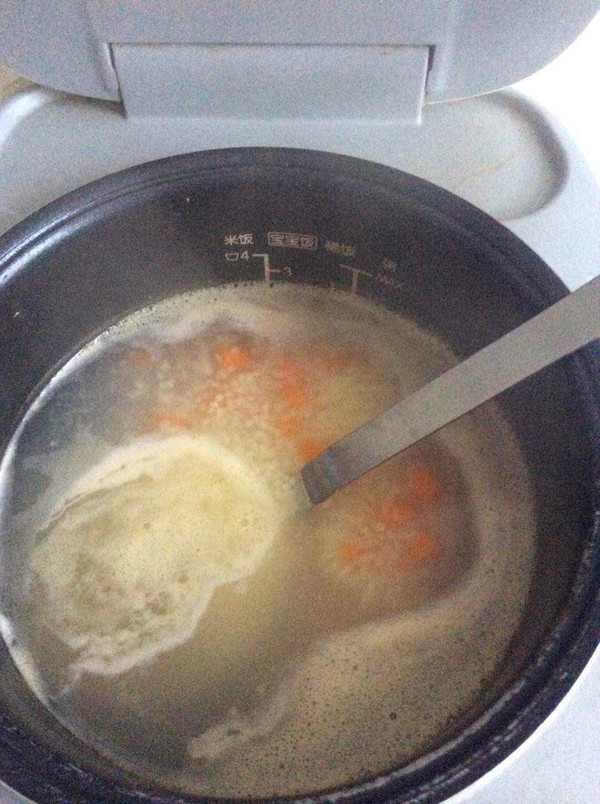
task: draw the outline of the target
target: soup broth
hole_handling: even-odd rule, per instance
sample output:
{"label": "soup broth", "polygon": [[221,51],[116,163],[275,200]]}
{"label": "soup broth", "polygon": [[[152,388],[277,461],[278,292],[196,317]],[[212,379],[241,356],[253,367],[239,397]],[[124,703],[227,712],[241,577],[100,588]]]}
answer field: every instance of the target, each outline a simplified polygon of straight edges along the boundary
{"label": "soup broth", "polygon": [[488,404],[385,463],[318,506],[311,506],[300,482],[299,469],[332,442],[450,367],[456,360],[442,343],[410,322],[361,298],[308,287],[251,283],[190,293],[135,313],[88,344],[61,369],[33,403],[10,444],[1,467],[2,630],[15,661],[35,693],[64,725],[123,767],[184,793],[235,797],[303,794],[381,774],[435,746],[456,720],[473,706],[504,656],[526,603],[532,566],[534,521],[528,477],[515,439],[495,403]]}

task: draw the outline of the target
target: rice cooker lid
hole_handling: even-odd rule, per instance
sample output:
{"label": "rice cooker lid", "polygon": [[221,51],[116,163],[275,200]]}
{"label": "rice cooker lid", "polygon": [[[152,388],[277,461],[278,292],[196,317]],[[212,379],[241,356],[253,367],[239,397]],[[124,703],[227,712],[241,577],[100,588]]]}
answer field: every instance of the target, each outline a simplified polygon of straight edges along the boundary
{"label": "rice cooker lid", "polygon": [[152,0],[113,2],[102,0],[4,0],[0,6],[0,60],[38,83],[79,95],[122,102],[128,114],[191,115],[256,118],[315,117],[375,118],[417,123],[423,101],[442,101],[480,94],[507,86],[541,68],[573,41],[600,8],[600,0],[485,0],[391,0],[369,3],[358,0],[323,5],[322,0]]}

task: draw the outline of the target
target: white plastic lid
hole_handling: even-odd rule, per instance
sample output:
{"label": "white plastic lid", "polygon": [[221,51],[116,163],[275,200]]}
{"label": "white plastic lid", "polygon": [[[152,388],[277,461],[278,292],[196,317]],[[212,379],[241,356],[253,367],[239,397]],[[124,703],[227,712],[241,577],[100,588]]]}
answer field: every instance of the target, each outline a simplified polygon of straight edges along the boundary
{"label": "white plastic lid", "polygon": [[533,73],[559,54],[581,32],[600,7],[600,0],[403,0],[187,0],[2,0],[0,7],[0,60],[37,83],[81,95],[111,100],[121,100],[118,67],[113,54],[117,46],[141,45],[147,57],[148,48],[178,45],[322,45],[414,46],[428,48],[429,69],[425,88],[427,100],[447,100],[484,93],[506,86]]}

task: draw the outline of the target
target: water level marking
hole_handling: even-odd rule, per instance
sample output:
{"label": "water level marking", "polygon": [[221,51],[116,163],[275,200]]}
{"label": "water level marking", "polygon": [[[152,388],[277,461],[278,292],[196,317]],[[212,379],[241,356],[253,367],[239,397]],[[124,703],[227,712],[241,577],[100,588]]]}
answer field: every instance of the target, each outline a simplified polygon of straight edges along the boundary
{"label": "water level marking", "polygon": [[253,258],[262,259],[263,261],[264,273],[264,278],[267,283],[271,282],[273,280],[271,278],[272,274],[281,273],[283,272],[279,269],[275,269],[270,266],[270,255],[266,253],[257,253],[252,255]]}
{"label": "water level marking", "polygon": [[373,275],[369,272],[367,272],[354,267],[340,264],[339,268],[343,268],[351,272],[352,278],[351,283],[350,294],[356,295],[358,291],[358,286],[359,276],[367,276],[371,277]]}

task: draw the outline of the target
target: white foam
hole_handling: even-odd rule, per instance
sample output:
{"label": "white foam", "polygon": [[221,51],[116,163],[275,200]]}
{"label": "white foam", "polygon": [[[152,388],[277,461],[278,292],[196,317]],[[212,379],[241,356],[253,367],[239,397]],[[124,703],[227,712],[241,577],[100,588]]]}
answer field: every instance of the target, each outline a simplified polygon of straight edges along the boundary
{"label": "white foam", "polygon": [[473,704],[495,669],[519,621],[528,592],[533,556],[533,518],[528,480],[512,433],[492,405],[467,420],[453,425],[441,436],[458,458],[470,486],[481,534],[479,560],[461,585],[429,605],[340,632],[319,643],[300,666],[295,684],[283,683],[278,695],[288,705],[284,714],[280,708],[277,728],[257,742],[248,741],[232,756],[232,743],[222,740],[219,755],[211,733],[212,754],[224,759],[212,768],[210,776],[187,789],[207,795],[244,796],[294,795],[375,775],[408,760],[430,745],[458,713]]}
{"label": "white foam", "polygon": [[45,538],[32,553],[32,568],[45,587],[52,625],[59,637],[78,653],[76,669],[105,674],[118,674],[187,640],[207,607],[216,588],[240,580],[253,572],[275,537],[278,515],[267,489],[242,460],[209,438],[175,436],[162,439],[143,439],[117,449],[74,484],[67,501],[47,527]]}
{"label": "white foam", "polygon": [[[231,709],[204,730],[186,734],[187,765],[169,780],[187,793],[224,796],[265,796],[301,793],[377,773],[403,762],[433,742],[450,720],[475,701],[486,679],[493,674],[519,622],[528,592],[532,562],[534,522],[527,472],[513,435],[494,404],[488,405],[435,436],[457,460],[465,479],[478,528],[477,560],[460,582],[426,604],[341,630],[319,639],[292,662],[266,697],[249,710]],[[132,698],[159,708],[160,684],[144,695],[134,686],[152,675],[134,675],[148,658],[190,641],[218,586],[244,578],[249,583],[267,555],[282,521],[302,520],[295,535],[302,540],[309,533],[296,480],[298,465],[273,444],[266,419],[260,411],[245,421],[234,408],[216,404],[204,418],[204,436],[174,436],[163,441],[143,439],[115,451],[71,486],[64,528],[57,517],[33,563],[49,592],[56,634],[78,652],[77,668],[105,676],[131,670]],[[366,359],[312,415],[311,424],[319,438],[333,439],[448,368],[456,359],[437,339],[394,314],[360,298],[282,284],[269,289],[260,283],[195,293],[164,302],[130,317],[97,339],[86,352],[89,357],[123,343],[161,348],[201,334],[218,322],[312,354],[312,344],[325,343],[350,348]],[[194,488],[200,488],[203,471],[181,472],[171,486],[166,467],[193,450],[235,489],[223,497],[232,512],[244,501],[263,535],[249,537],[239,517],[235,526],[243,549],[216,555],[209,539],[193,524]],[[95,539],[87,524],[102,511],[102,496],[138,494],[144,483],[175,490],[183,476],[186,494],[176,540],[153,539],[138,525],[148,520],[164,537],[167,509],[154,510],[149,521],[143,508],[120,530],[130,536],[118,545]],[[135,627],[118,629],[93,601],[84,612],[69,587],[78,561],[86,555],[101,569],[112,567],[108,597],[116,615],[146,612]],[[166,592],[167,614],[148,612],[149,592]],[[265,378],[259,374],[253,378],[238,378],[237,392],[252,393]],[[135,769],[144,758],[113,750],[113,759]],[[270,626],[258,604],[252,622],[258,634]],[[183,592],[172,581],[185,568],[190,579]],[[139,602],[119,593],[142,583]],[[108,739],[90,732],[86,737],[107,747]],[[68,375],[68,365],[55,382],[58,386]],[[168,668],[184,678],[188,668]],[[77,621],[75,628],[63,622],[69,616]],[[241,594],[233,615],[245,604]],[[168,782],[164,769],[155,778]]]}

